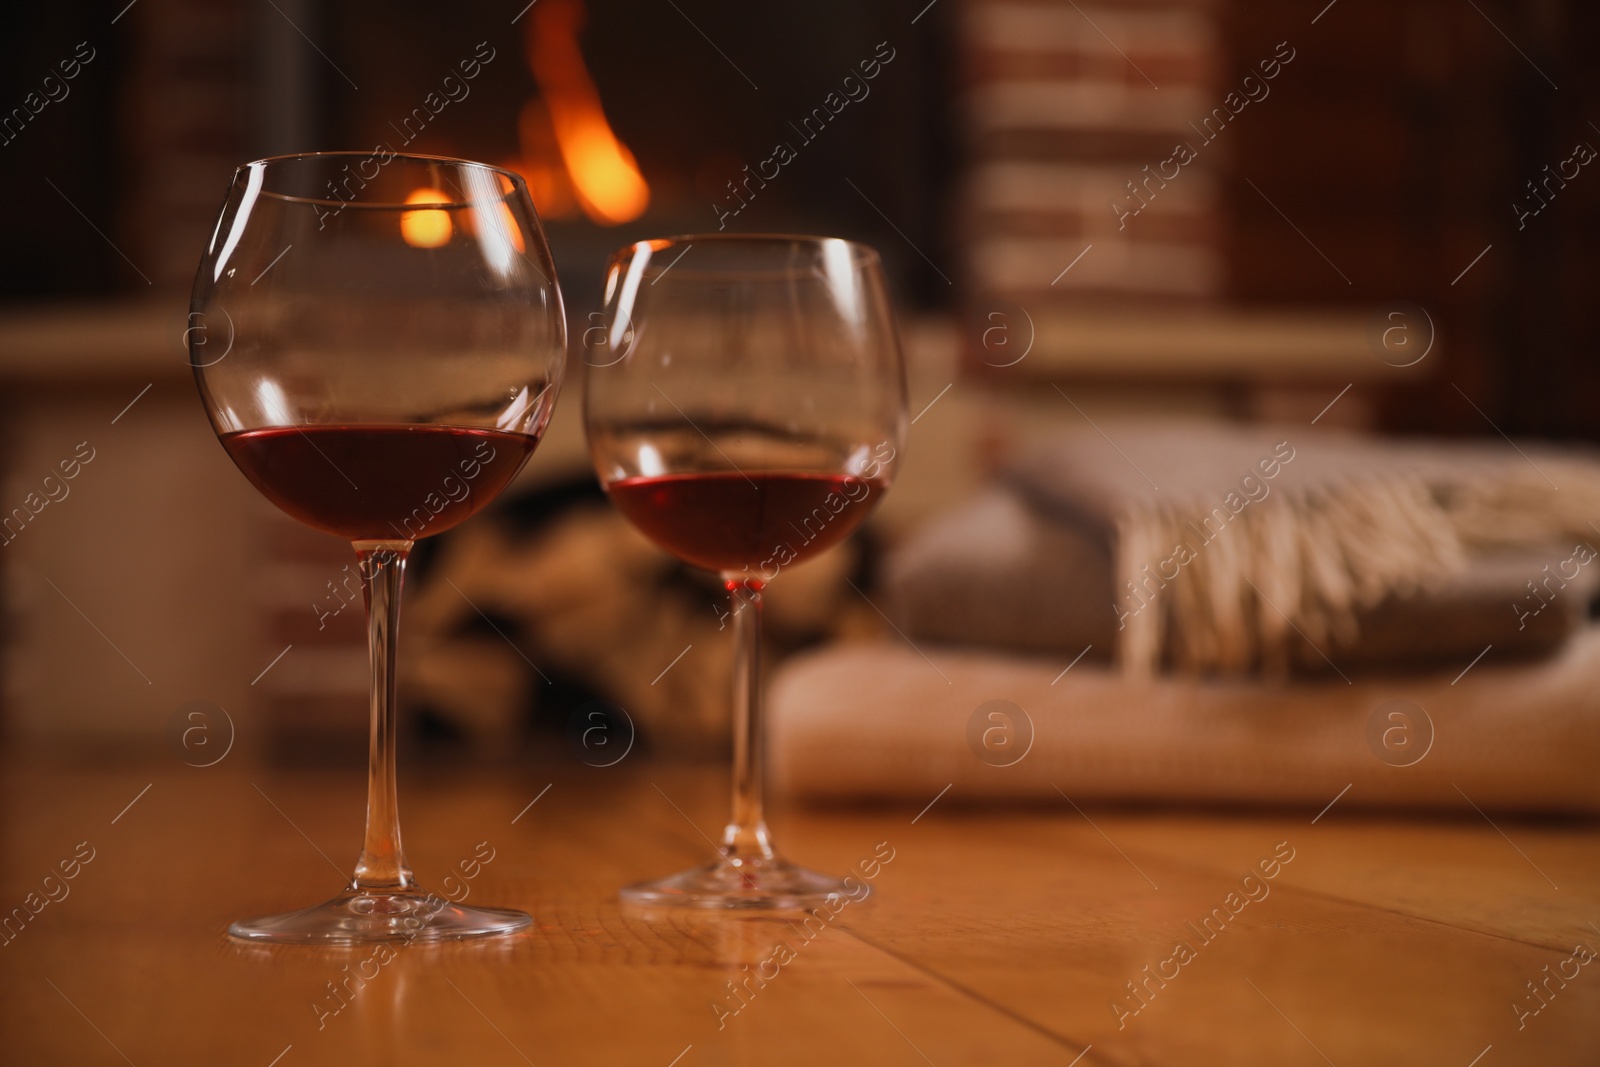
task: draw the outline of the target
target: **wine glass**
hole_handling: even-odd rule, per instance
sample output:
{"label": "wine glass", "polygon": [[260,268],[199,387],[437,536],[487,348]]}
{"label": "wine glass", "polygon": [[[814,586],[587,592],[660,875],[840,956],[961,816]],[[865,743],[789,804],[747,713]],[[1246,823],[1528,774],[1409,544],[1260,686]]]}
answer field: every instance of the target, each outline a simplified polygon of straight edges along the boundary
{"label": "wine glass", "polygon": [[716,862],[621,891],[629,902],[710,907],[809,907],[846,891],[841,880],[793,865],[777,855],[763,814],[764,754],[759,673],[762,590],[786,569],[845,539],[864,520],[890,486],[906,428],[904,368],[876,251],[836,238],[777,235],[701,235],[635,243],[613,255],[605,283],[603,328],[586,357],[585,417],[591,457],[609,496],[634,526],[682,561],[718,574],[728,592],[738,651],[735,665],[733,803]]}
{"label": "wine glass", "polygon": [[360,564],[366,602],[371,672],[369,778],[365,839],[351,885],[332,900],[305,910],[233,923],[228,932],[251,941],[332,943],[453,939],[513,932],[532,922],[523,912],[459,906],[418,888],[403,854],[396,802],[395,661],[401,590],[407,556],[415,540],[453,528],[493,500],[515,476],[535,447],[552,412],[564,365],[566,330],[561,298],[544,237],[521,177],[480,163],[378,150],[372,153],[319,153],[263,159],[237,169],[193,288],[187,345],[202,401],[225,450],[253,485],[289,516],[352,543]]}

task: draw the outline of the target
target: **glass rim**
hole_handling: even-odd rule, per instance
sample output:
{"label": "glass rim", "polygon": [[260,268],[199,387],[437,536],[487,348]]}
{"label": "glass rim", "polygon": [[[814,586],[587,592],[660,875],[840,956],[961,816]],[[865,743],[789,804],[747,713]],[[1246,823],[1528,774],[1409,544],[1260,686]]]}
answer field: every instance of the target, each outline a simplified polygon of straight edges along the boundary
{"label": "glass rim", "polygon": [[827,234],[812,234],[784,232],[729,233],[725,232],[706,232],[702,233],[682,233],[653,238],[644,238],[617,249],[619,254],[635,249],[640,245],[664,246],[691,243],[707,243],[718,242],[734,244],[820,244],[828,242],[838,242],[875,257],[879,255],[874,246],[848,238]]}
{"label": "glass rim", "polygon": [[[288,153],[259,158],[237,166],[234,172],[233,181],[253,170],[265,171],[273,164],[305,163],[318,160],[371,160],[387,151],[390,158],[377,165],[382,169],[398,161],[410,164],[444,164],[493,173],[509,182],[511,188],[501,195],[503,199],[519,192],[527,194],[525,181],[520,174],[500,166],[464,158],[422,153],[396,152],[384,147],[370,150],[334,150]],[[260,195],[290,203],[329,207],[388,210],[445,210],[470,207],[480,202],[469,198],[419,204],[387,199],[371,200],[308,197],[279,192],[263,188]]]}
{"label": "glass rim", "polygon": [[[686,248],[698,243],[773,248],[789,245],[808,245],[818,248],[833,242],[849,248],[853,265],[858,268],[882,270],[882,257],[874,246],[847,238],[823,234],[773,233],[731,233],[710,232],[695,234],[679,234],[662,237],[641,239],[616,249],[610,257],[610,265],[615,266],[638,255],[644,249],[653,257],[664,251],[679,246]],[[685,274],[743,274],[755,271],[784,273],[789,269],[758,266],[749,272],[729,267],[697,268],[685,267]],[[663,273],[677,264],[675,257],[660,269]],[[647,270],[657,269],[653,263],[643,268]]]}

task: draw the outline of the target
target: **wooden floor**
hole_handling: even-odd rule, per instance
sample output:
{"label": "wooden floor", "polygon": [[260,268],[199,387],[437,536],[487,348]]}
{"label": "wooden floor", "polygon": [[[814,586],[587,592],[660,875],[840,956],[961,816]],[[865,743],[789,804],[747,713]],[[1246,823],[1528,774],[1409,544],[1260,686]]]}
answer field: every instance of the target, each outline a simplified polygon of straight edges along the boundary
{"label": "wooden floor", "polygon": [[[721,1064],[1024,1065],[1596,1065],[1600,1055],[1600,915],[1600,827],[1588,822],[1382,820],[1311,811],[1268,815],[1158,814],[1058,807],[1000,812],[965,805],[953,791],[925,809],[778,813],[778,835],[791,857],[840,873],[867,860],[875,895],[802,927],[794,917],[627,913],[614,897],[618,885],[705,860],[724,813],[723,779],[712,771],[654,768],[643,762],[579,774],[403,773],[407,846],[420,879],[437,890],[457,863],[493,852],[470,883],[468,902],[523,907],[536,916],[533,931],[498,942],[406,947],[380,968],[369,951],[247,947],[225,938],[228,920],[313,903],[338,889],[357,848],[362,797],[358,771],[281,774],[228,764],[200,769],[174,765],[90,773],[11,767],[1,788],[0,907],[44,906],[0,948],[0,1062],[31,1066],[397,1064],[694,1066]],[[377,975],[340,1001],[329,996],[349,968]],[[64,859],[76,878],[45,882]]]}

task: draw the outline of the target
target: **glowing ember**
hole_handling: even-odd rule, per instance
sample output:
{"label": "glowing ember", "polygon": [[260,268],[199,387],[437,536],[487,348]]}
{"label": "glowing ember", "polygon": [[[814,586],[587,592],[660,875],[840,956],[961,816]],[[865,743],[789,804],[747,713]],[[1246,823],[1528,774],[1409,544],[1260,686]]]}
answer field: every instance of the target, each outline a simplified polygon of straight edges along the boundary
{"label": "glowing ember", "polygon": [[[453,225],[449,213],[441,210],[403,211],[399,219],[402,237],[409,245],[419,248],[437,248],[449,242],[453,232]],[[412,192],[406,199],[406,204],[448,204],[452,200],[438,189],[422,188]]]}

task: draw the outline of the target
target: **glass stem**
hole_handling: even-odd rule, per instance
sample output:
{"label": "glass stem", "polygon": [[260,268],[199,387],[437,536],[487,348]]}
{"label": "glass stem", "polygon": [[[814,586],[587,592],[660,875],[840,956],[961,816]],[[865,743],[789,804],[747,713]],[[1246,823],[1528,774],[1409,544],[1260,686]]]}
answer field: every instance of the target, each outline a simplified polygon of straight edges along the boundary
{"label": "glass stem", "polygon": [[354,543],[364,581],[371,674],[368,801],[364,844],[356,867],[355,885],[363,890],[402,890],[411,887],[414,881],[403,854],[397,804],[396,751],[395,660],[405,563],[413,542],[409,541],[360,541]]}
{"label": "glass stem", "polygon": [[733,703],[734,757],[732,788],[732,817],[725,829],[721,847],[725,859],[739,865],[776,859],[764,817],[765,748],[760,675],[760,654],[763,581],[725,576],[724,583],[732,601],[736,642]]}

